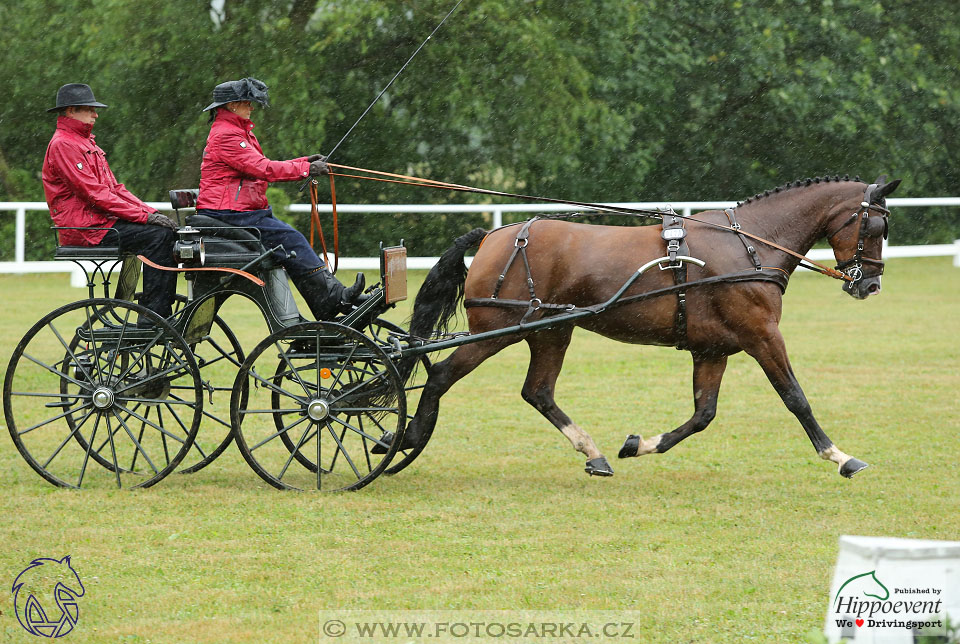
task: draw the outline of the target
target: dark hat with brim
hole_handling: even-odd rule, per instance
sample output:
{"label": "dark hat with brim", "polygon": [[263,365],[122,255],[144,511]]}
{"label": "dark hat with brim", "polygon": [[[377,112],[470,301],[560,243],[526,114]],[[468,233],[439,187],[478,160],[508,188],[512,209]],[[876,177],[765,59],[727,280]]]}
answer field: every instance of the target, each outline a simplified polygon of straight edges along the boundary
{"label": "dark hat with brim", "polygon": [[56,106],[47,110],[49,112],[55,111],[72,106],[76,106],[109,107],[106,105],[96,101],[92,90],[88,85],[79,83],[71,83],[62,86],[57,93]]}
{"label": "dark hat with brim", "polygon": [[205,112],[231,102],[244,101],[256,102],[265,107],[268,107],[268,88],[263,82],[251,77],[238,80],[225,82],[216,86],[213,91],[213,103],[202,110]]}

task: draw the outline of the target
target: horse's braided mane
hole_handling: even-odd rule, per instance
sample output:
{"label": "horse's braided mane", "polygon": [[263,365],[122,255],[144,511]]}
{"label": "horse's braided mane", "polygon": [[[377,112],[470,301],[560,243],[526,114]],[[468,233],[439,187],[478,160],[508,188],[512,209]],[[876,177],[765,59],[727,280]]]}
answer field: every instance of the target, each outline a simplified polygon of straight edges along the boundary
{"label": "horse's braided mane", "polygon": [[767,190],[762,193],[758,193],[737,204],[737,207],[753,202],[770,195],[775,194],[794,188],[809,186],[813,184],[824,182],[862,181],[859,176],[855,176],[852,180],[849,175],[836,175],[832,177],[828,176],[799,179],[795,181],[786,183],[771,190]]}

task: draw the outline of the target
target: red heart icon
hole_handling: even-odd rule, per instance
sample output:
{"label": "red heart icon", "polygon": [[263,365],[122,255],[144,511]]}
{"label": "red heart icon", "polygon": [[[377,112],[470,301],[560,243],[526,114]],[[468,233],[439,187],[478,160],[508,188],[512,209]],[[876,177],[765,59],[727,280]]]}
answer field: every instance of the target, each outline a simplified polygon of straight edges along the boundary
{"label": "red heart icon", "polygon": [[858,627],[859,627],[863,626],[864,622],[864,620],[862,619],[856,619],[855,622]]}

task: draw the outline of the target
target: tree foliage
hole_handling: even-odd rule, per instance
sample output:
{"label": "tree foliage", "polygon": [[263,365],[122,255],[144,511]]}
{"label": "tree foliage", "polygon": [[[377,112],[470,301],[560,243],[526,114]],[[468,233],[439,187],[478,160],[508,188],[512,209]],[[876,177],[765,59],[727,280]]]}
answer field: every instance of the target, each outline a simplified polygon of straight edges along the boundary
{"label": "tree foliage", "polygon": [[[773,0],[769,2],[674,0],[565,2],[561,0],[466,0],[340,147],[333,161],[498,189],[572,199],[613,201],[741,198],[796,178],[837,172],[871,179],[882,173],[905,179],[898,196],[952,196],[960,171],[952,159],[960,113],[960,29],[953,0],[930,0],[921,5],[883,0]],[[54,121],[46,112],[60,83],[88,81],[107,108],[94,130],[120,180],[146,200],[163,200],[168,189],[195,186],[208,125],[203,110],[217,82],[254,75],[271,87],[271,106],[253,115],[267,156],[280,159],[330,150],[452,5],[452,0],[289,0],[279,1],[225,0],[218,14],[202,3],[185,1],[73,0],[12,0],[0,6],[6,36],[0,78],[8,94],[0,105],[0,200],[43,200],[38,170]],[[435,253],[468,224],[463,217],[352,217],[343,221],[345,252],[366,255],[379,239],[392,242],[403,236],[416,254]],[[482,200],[473,195],[341,179],[337,197],[353,203],[458,203]],[[946,242],[960,236],[960,214],[950,211],[899,211],[893,220],[892,243]],[[279,187],[290,201],[304,201],[291,184]]]}

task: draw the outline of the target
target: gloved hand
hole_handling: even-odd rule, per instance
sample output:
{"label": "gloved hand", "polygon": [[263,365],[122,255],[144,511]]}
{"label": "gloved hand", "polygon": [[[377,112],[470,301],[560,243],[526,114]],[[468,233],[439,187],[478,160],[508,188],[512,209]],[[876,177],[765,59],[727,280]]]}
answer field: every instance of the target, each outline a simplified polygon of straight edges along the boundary
{"label": "gloved hand", "polygon": [[324,175],[329,173],[329,168],[324,160],[318,160],[310,163],[309,172],[309,176],[315,176]]}
{"label": "gloved hand", "polygon": [[319,160],[325,161],[327,160],[325,156],[321,154],[314,154],[307,157],[305,158],[308,162],[312,163]]}
{"label": "gloved hand", "polygon": [[150,225],[156,225],[165,227],[175,231],[179,228],[176,223],[166,216],[158,212],[148,214],[146,223]]}

